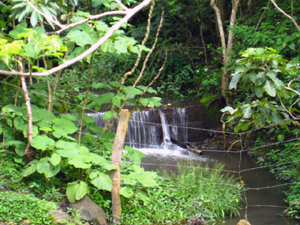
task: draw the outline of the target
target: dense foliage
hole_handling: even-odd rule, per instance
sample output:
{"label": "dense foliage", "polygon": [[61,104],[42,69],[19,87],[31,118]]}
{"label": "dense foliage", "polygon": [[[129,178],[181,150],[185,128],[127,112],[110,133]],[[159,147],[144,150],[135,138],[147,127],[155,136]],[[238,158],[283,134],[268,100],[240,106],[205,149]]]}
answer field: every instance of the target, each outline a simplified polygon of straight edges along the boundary
{"label": "dense foliage", "polygon": [[[17,174],[20,170],[23,178],[36,183],[29,184],[37,189],[36,194],[42,197],[44,190],[51,188],[66,191],[69,201],[73,202],[93,190],[103,193],[98,202],[109,208],[108,196],[112,186],[108,174],[115,168],[109,163],[114,135],[108,122],[104,128],[96,127],[94,118],[85,115],[86,111],[106,111],[105,118],[115,121],[121,109],[125,107],[135,109],[160,106],[162,100],[176,103],[197,102],[208,103],[226,94],[228,106],[223,109],[227,117],[223,127],[239,132],[264,127],[267,139],[257,139],[257,143],[282,142],[271,148],[257,149],[254,153],[260,156],[259,163],[278,165],[271,168],[280,178],[294,183],[288,194],[287,201],[289,205],[299,202],[299,174],[297,170],[299,163],[298,144],[299,128],[299,64],[300,30],[298,25],[300,8],[300,1],[271,1],[248,0],[232,1],[205,0],[187,1],[174,0],[154,2],[147,8],[150,1],[146,0],[142,2],[134,0],[116,1],[39,0],[35,1],[5,0],[0,3],[0,91],[0,104],[1,110],[0,127],[2,172],[6,174]],[[128,147],[128,158],[134,162],[127,164],[122,173],[124,185],[121,193],[129,207],[145,200],[146,188],[157,187],[159,192],[162,178],[156,173],[144,171],[140,166],[142,154]],[[213,5],[218,5],[225,36],[232,45],[232,49],[224,55],[224,45]],[[239,3],[235,26],[230,27],[233,2]],[[299,218],[299,205],[295,205],[288,213],[292,217]],[[17,178],[13,176],[7,187],[14,190]],[[227,77],[232,81],[223,89],[223,78]],[[218,216],[228,213],[209,210],[212,214]],[[42,187],[45,180],[53,185]],[[175,181],[170,178],[168,185],[172,186]],[[58,184],[61,179],[67,182],[63,185]],[[162,217],[159,222],[170,219]],[[180,221],[185,217],[175,217]],[[231,31],[233,39],[229,41]],[[224,56],[230,56],[228,62]],[[258,133],[253,136],[258,137],[262,133]],[[136,185],[143,189],[137,190]]]}

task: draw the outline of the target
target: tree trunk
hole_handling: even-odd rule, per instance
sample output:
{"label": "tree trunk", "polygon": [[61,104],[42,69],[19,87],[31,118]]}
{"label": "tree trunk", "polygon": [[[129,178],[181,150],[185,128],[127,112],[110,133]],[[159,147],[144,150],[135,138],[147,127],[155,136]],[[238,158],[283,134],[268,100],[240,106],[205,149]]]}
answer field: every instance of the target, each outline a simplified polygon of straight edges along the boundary
{"label": "tree trunk", "polygon": [[229,29],[228,34],[227,45],[226,43],[226,39],[223,24],[221,11],[217,5],[216,0],[211,0],[210,4],[211,6],[214,10],[216,14],[217,23],[221,41],[222,49],[223,61],[224,69],[221,78],[221,86],[222,96],[223,96],[225,100],[227,105],[231,105],[231,100],[227,93],[229,85],[229,77],[228,64],[230,61],[232,57],[233,41],[233,30],[236,20],[236,15],[239,2],[239,0],[232,0],[232,6]]}
{"label": "tree trunk", "polygon": [[29,161],[33,160],[32,159],[33,153],[31,149],[30,148],[30,141],[31,141],[33,137],[32,120],[32,112],[31,107],[29,94],[27,88],[26,81],[24,76],[21,76],[20,78],[22,85],[23,93],[25,101],[26,108],[28,121],[28,131],[27,138],[28,142],[25,150],[24,153]]}

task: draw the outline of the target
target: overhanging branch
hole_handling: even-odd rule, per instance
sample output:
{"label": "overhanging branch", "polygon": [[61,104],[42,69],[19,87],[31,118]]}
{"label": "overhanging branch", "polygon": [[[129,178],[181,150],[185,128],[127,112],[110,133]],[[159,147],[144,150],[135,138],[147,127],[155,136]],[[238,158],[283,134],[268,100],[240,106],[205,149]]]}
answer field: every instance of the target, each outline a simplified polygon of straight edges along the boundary
{"label": "overhanging branch", "polygon": [[108,39],[125,23],[138,12],[149,4],[152,0],[144,0],[144,1],[135,7],[134,8],[123,11],[125,15],[119,22],[112,26],[108,32],[93,45],[87,50],[78,56],[71,60],[67,61],[60,65],[56,67],[54,67],[46,72],[34,72],[30,74],[29,72],[20,72],[12,70],[13,71],[1,70],[0,69],[0,74],[5,75],[28,76],[34,76],[36,77],[47,76],[54,73],[66,68],[72,65],[81,60],[90,54],[94,52]]}

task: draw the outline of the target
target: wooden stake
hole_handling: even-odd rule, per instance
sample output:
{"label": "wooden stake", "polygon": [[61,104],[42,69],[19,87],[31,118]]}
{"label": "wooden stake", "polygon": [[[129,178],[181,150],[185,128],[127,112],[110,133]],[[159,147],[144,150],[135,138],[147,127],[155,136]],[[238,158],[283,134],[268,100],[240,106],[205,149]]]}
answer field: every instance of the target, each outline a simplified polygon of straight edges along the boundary
{"label": "wooden stake", "polygon": [[116,223],[120,223],[121,216],[121,212],[120,191],[120,172],[121,160],[122,152],[124,144],[127,128],[129,117],[129,111],[126,109],[122,109],[120,113],[120,116],[115,139],[113,144],[112,157],[112,164],[116,166],[117,168],[111,172],[112,188],[112,208],[113,222]]}

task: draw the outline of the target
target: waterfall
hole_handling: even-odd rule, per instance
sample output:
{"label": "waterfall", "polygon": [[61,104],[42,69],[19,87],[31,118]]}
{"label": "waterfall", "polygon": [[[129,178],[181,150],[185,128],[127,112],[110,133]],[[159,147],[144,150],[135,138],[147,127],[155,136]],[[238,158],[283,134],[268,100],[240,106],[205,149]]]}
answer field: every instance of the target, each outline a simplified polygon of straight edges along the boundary
{"label": "waterfall", "polygon": [[[142,148],[147,148],[166,149],[175,148],[171,142],[171,137],[182,142],[188,142],[188,129],[186,128],[188,125],[188,117],[186,114],[186,108],[173,108],[165,107],[159,109],[155,108],[142,111],[134,111],[129,121],[127,130],[126,141],[125,139],[126,144],[132,147],[141,149]],[[106,121],[102,119],[104,112],[99,112],[97,113],[89,113],[88,115],[93,117],[96,121],[96,125],[103,127]],[[115,131],[116,127],[112,130]]]}

